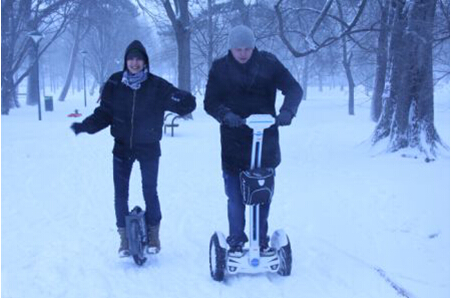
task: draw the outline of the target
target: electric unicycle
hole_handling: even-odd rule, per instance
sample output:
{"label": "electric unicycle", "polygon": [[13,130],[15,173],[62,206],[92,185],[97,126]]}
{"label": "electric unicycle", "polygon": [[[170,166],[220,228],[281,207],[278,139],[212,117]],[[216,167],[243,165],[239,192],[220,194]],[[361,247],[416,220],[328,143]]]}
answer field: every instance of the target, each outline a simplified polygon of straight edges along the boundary
{"label": "electric unicycle", "polygon": [[144,254],[145,247],[147,244],[147,235],[145,219],[145,212],[139,206],[135,206],[132,210],[129,215],[126,216],[126,234],[128,239],[130,255],[132,256],[136,264],[140,266],[144,264],[147,260]]}

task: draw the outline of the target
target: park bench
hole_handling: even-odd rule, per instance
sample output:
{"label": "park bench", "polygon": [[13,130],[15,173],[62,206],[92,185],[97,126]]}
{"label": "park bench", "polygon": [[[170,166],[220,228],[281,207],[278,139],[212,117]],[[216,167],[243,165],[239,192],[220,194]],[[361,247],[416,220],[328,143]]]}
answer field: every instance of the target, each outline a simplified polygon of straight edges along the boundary
{"label": "park bench", "polygon": [[171,137],[175,136],[174,135],[174,128],[179,126],[179,124],[174,121],[182,117],[174,113],[167,113],[164,117],[164,134],[166,134],[166,129],[169,128],[171,129]]}

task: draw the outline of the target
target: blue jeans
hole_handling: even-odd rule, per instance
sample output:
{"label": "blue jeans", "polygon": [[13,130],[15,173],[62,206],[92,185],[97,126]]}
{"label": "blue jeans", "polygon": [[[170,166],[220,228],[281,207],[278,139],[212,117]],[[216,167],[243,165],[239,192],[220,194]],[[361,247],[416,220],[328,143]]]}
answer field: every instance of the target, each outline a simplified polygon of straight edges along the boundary
{"label": "blue jeans", "polygon": [[145,214],[147,224],[153,226],[158,225],[162,218],[157,190],[157,184],[159,160],[159,156],[151,158],[139,158],[135,157],[125,158],[114,156],[113,161],[113,170],[115,193],[115,203],[116,223],[117,227],[125,227],[125,218],[129,213],[128,198],[129,200],[129,184],[132,168],[134,161],[138,159],[140,165],[142,180],[142,188],[145,204],[146,213]]}
{"label": "blue jeans", "polygon": [[[245,203],[244,205],[241,192],[239,175],[224,171],[223,172],[223,177],[225,185],[225,192],[228,198],[228,211],[229,235],[227,238],[227,242],[230,246],[241,245],[248,241],[248,239],[244,231],[245,227]],[[260,205],[259,220],[259,233],[260,245],[267,245],[269,238],[267,235],[268,231],[268,221],[270,204]]]}

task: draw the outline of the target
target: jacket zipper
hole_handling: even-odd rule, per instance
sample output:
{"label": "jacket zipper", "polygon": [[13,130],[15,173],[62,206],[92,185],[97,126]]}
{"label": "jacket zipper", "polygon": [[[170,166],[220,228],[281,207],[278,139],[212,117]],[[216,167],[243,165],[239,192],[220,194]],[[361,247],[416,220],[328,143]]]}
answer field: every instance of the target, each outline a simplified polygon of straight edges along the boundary
{"label": "jacket zipper", "polygon": [[131,122],[131,126],[130,143],[130,149],[132,149],[133,134],[134,128],[134,118],[135,108],[136,94],[136,90],[133,90],[133,96],[132,107]]}

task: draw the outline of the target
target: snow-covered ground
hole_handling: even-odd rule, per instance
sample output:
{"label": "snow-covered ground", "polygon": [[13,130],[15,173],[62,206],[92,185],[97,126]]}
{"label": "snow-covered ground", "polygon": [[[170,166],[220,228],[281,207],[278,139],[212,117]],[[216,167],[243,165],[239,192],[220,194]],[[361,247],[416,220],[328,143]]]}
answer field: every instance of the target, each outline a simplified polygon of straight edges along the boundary
{"label": "snow-covered ground", "polygon": [[[320,92],[310,87],[308,101],[303,102],[292,126],[281,128],[282,163],[277,172],[276,191],[270,213],[270,232],[282,227],[290,237],[293,254],[293,271],[289,278],[271,274],[228,276],[223,284],[213,281],[209,276],[208,249],[210,237],[216,229],[227,233],[226,203],[220,166],[218,124],[203,111],[202,98],[197,99],[198,105],[193,121],[184,122],[176,129],[174,138],[167,135],[162,140],[163,153],[160,164],[159,191],[163,215],[161,230],[162,252],[151,257],[143,267],[137,267],[131,259],[117,258],[118,239],[113,208],[112,151],[113,140],[106,129],[94,136],[83,134],[76,137],[69,128],[74,119],[66,116],[76,108],[86,117],[96,106],[94,97],[88,99],[88,108],[83,108],[83,93],[68,98],[64,103],[55,101],[55,111],[43,113],[43,121],[37,121],[37,108],[24,106],[1,118],[1,210],[1,293],[3,298],[44,298],[161,297],[178,298],[229,297],[234,298],[291,297],[320,298],[324,297],[351,298],[382,297],[443,298],[450,297],[450,154],[444,150],[435,162],[425,163],[422,159],[403,158],[400,153],[386,154],[370,148],[368,140],[375,126],[369,119],[369,97],[358,91],[355,116],[347,116],[347,94],[336,89]],[[437,90],[435,101],[436,128],[446,144],[450,142],[450,112],[449,85]],[[139,168],[135,163],[130,186],[130,208],[138,204],[143,206]]]}

